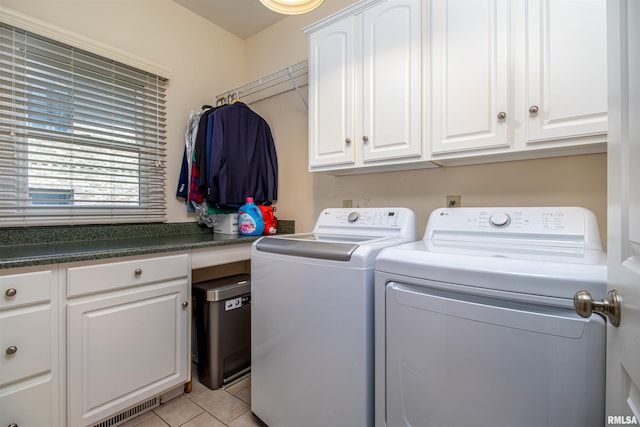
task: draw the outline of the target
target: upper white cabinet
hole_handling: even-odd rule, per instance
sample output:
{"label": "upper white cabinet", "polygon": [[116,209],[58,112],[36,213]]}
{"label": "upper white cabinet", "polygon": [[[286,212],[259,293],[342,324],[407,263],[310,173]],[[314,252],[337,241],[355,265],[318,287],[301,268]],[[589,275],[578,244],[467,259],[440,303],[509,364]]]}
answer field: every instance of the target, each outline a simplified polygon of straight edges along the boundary
{"label": "upper white cabinet", "polygon": [[305,29],[310,38],[309,169],[338,174],[407,169],[437,165],[468,164],[600,152],[606,151],[607,112],[606,38],[605,0],[364,0]]}
{"label": "upper white cabinet", "polygon": [[445,165],[511,160],[606,151],[607,111],[606,38],[606,21],[605,0],[528,0],[518,1],[496,0],[439,0],[430,2],[431,79],[431,134],[432,160]]}
{"label": "upper white cabinet", "polygon": [[447,153],[493,147],[509,147],[508,128],[511,112],[509,108],[508,86],[509,80],[509,37],[508,2],[503,0],[453,0],[445,1],[439,0],[431,3],[430,41],[431,45],[431,97],[432,124],[431,143],[433,153]]}
{"label": "upper white cabinet", "polygon": [[587,136],[602,135],[607,132],[607,63],[606,0],[587,0],[579,2],[568,0],[527,0],[526,17],[527,53],[526,57],[527,87],[527,143],[534,143],[540,141]]}
{"label": "upper white cabinet", "polygon": [[310,83],[309,88],[309,167],[316,167],[332,165],[355,165],[355,112],[354,108],[355,96],[354,82],[356,65],[355,50],[355,40],[356,22],[355,17],[350,16],[321,29],[311,35],[310,40],[309,79]]}
{"label": "upper white cabinet", "polygon": [[358,135],[362,142],[362,159],[364,163],[402,158],[419,157],[422,152],[420,133],[421,69],[421,2],[413,0],[394,0],[379,4],[363,12],[362,17],[362,105],[358,109],[360,115]]}
{"label": "upper white cabinet", "polygon": [[345,171],[375,166],[379,170],[396,167],[400,164],[423,160],[425,151],[421,135],[422,101],[423,22],[424,2],[416,0],[363,1],[304,30],[310,36],[309,79],[309,165],[310,171]]}

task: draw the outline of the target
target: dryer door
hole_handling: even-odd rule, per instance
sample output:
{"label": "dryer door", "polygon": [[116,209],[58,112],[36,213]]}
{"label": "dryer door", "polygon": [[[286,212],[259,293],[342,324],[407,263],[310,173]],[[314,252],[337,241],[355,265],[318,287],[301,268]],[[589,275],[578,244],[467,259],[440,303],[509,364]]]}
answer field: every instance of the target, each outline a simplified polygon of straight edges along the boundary
{"label": "dryer door", "polygon": [[391,282],[386,287],[386,426],[427,426],[458,425],[497,426],[555,426],[562,425],[601,426],[604,421],[604,354],[605,330],[604,321],[598,315],[584,320],[568,309],[532,305]]}

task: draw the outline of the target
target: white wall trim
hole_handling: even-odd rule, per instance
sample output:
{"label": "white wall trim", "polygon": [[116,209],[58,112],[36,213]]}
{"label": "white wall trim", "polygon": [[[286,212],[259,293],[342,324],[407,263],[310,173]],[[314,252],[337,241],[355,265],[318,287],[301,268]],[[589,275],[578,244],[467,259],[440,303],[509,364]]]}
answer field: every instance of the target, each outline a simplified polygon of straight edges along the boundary
{"label": "white wall trim", "polygon": [[105,44],[61,28],[46,22],[8,8],[0,6],[0,21],[39,35],[55,40],[122,63],[157,75],[170,80],[171,74],[169,69],[165,67]]}

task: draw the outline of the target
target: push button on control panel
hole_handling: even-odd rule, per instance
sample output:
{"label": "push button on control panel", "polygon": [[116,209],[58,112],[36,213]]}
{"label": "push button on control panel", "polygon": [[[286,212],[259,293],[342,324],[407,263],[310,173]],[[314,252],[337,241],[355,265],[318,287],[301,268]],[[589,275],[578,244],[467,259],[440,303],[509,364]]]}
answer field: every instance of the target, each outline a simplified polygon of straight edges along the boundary
{"label": "push button on control panel", "polygon": [[500,214],[496,214],[492,215],[489,219],[489,223],[494,227],[498,228],[502,228],[506,227],[510,224],[511,220],[511,219],[507,214],[501,213]]}

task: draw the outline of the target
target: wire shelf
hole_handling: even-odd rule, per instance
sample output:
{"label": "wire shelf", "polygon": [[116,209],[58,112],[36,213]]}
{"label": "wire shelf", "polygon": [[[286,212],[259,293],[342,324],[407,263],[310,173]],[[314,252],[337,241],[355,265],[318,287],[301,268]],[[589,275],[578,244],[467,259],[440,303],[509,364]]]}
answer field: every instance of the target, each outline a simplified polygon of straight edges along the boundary
{"label": "wire shelf", "polygon": [[308,85],[308,60],[304,60],[300,62],[232,90],[219,95],[215,98],[218,104],[229,103],[236,100],[249,104],[275,96],[293,90],[297,91],[306,107],[307,103],[303,96],[298,92],[298,88]]}

